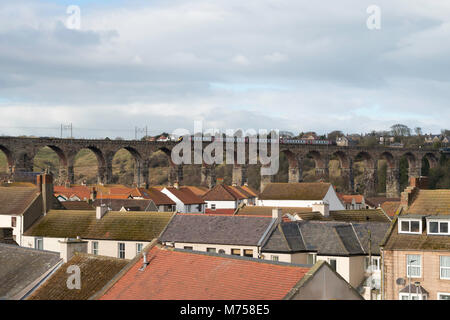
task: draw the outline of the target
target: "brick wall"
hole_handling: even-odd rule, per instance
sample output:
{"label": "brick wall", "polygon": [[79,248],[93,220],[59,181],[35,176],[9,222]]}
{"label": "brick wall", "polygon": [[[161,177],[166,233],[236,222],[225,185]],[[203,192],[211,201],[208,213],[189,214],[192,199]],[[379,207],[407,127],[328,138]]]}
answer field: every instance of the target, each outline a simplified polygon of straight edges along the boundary
{"label": "brick wall", "polygon": [[[446,293],[450,293],[450,280],[446,280],[440,279],[440,256],[450,256],[450,251],[384,251],[384,285],[385,299],[390,300],[399,300],[399,291],[409,284],[406,269],[406,255],[412,254],[421,255],[422,274],[421,278],[411,278],[411,283],[419,281],[421,286],[429,292],[428,300],[437,300],[437,292]],[[395,281],[399,278],[403,278],[407,283],[404,285],[397,285]]]}

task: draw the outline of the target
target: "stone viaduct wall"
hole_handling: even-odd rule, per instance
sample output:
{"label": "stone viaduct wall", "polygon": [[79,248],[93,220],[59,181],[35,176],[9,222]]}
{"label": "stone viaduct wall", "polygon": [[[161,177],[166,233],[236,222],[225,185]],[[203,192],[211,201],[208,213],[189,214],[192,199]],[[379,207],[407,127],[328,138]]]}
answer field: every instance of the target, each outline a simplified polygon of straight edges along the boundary
{"label": "stone viaduct wall", "polygon": [[[131,154],[135,161],[134,184],[140,186],[148,186],[149,178],[149,159],[153,153],[161,150],[168,156],[171,167],[169,178],[170,183],[178,182],[182,184],[183,176],[183,165],[174,165],[170,158],[171,151],[177,142],[162,142],[131,140],[102,140],[39,138],[0,137],[0,149],[6,156],[8,164],[7,173],[12,179],[19,172],[33,172],[33,159],[40,149],[47,146],[57,154],[60,160],[59,184],[74,183],[74,158],[81,149],[89,149],[96,155],[98,163],[97,183],[107,184],[111,182],[112,176],[112,161],[115,153],[121,149],[127,149]],[[302,162],[307,158],[314,159],[317,178],[327,181],[329,177],[329,159],[334,156],[339,160],[341,173],[347,183],[347,192],[354,192],[353,162],[362,159],[366,162],[364,173],[365,195],[372,195],[376,194],[377,176],[377,161],[383,159],[388,163],[386,191],[388,197],[396,197],[400,195],[399,184],[399,161],[404,155],[409,162],[409,177],[417,177],[421,175],[422,158],[426,159],[432,168],[438,163],[440,155],[438,151],[433,149],[418,149],[379,147],[370,148],[360,147],[345,147],[321,145],[279,144],[279,151],[287,156],[289,163],[289,182],[302,182]],[[236,154],[233,166],[233,183],[239,185],[247,181],[246,174],[249,165],[248,156],[248,144],[245,148],[246,164],[236,164]],[[203,164],[201,171],[202,175],[201,180],[203,185],[210,186],[215,185],[215,166]],[[273,176],[267,176],[261,175],[261,188],[273,180]],[[210,143],[202,143],[204,148]]]}

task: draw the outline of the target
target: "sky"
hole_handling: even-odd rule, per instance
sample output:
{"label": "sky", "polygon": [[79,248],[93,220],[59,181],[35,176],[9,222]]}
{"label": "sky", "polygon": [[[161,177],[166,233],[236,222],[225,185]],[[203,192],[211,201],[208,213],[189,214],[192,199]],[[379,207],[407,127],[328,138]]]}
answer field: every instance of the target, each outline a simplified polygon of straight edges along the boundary
{"label": "sky", "polygon": [[[0,0],[0,135],[60,136],[60,125],[72,123],[74,136],[81,138],[119,137],[135,138],[135,128],[147,128],[152,135],[181,128],[193,131],[194,121],[203,121],[203,128],[288,130],[294,133],[312,131],[322,134],[337,130],[347,133],[363,133],[375,130],[388,130],[393,124],[402,123],[412,128],[421,127],[424,133],[439,133],[443,128],[450,129],[450,2],[439,0],[404,0],[392,1],[370,0],[315,1],[293,0],[126,0],[20,0],[10,1]],[[379,8],[379,29],[368,28],[367,21],[374,12],[366,10],[373,4]],[[74,14],[67,8],[74,5],[80,9],[79,29],[72,29]]]}

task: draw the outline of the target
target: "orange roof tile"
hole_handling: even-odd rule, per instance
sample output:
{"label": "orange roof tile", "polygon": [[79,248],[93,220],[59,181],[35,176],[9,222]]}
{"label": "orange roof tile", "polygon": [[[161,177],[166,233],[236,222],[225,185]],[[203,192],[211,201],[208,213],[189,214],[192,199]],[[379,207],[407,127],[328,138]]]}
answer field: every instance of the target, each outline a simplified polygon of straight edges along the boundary
{"label": "orange roof tile", "polygon": [[166,249],[155,246],[147,254],[147,260],[149,264],[143,271],[139,271],[143,263],[142,258],[133,266],[102,296],[100,300],[187,300],[276,300],[283,299],[292,288],[303,278],[310,268],[286,264],[246,258],[191,252],[187,251]]}

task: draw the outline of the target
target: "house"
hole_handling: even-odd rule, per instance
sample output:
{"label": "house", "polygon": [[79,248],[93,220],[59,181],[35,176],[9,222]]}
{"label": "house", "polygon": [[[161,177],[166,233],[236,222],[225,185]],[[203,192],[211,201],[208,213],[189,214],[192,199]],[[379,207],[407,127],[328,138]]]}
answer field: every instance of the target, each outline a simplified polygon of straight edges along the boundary
{"label": "house", "polygon": [[370,288],[366,291],[363,287],[370,287],[380,292],[381,277],[380,266],[380,255],[379,244],[389,228],[389,223],[383,222],[360,222],[356,223],[350,222],[320,221],[299,221],[295,222],[281,222],[272,231],[263,244],[261,251],[263,259],[300,264],[313,264],[320,260],[328,262],[333,270],[338,273],[349,283],[370,299]]}
{"label": "house", "polygon": [[[67,262],[62,265],[39,287],[28,296],[27,300],[87,300],[94,294],[99,291],[129,263],[129,260],[115,258],[76,252]],[[71,270],[68,268],[74,265],[79,266],[80,270],[80,289],[70,289],[66,283]]]}
{"label": "house", "polygon": [[367,209],[366,205],[365,200],[363,195],[349,195],[337,193],[338,196],[341,201],[345,207],[345,209],[350,210]]}
{"label": "house", "polygon": [[66,239],[74,239],[78,238],[88,241],[88,253],[127,259],[131,259],[139,253],[145,245],[149,243],[162,232],[172,217],[172,213],[148,212],[118,212],[110,211],[104,206],[91,211],[69,210],[51,210],[31,227],[23,236],[23,246],[48,251],[60,252],[61,248],[60,242]]}
{"label": "house", "polygon": [[201,197],[195,194],[190,188],[184,187],[180,187],[177,185],[173,187],[167,187],[163,188],[161,192],[169,197],[176,204],[176,212],[187,213],[204,213],[206,204]]}
{"label": "house", "polygon": [[257,202],[259,206],[284,207],[311,207],[318,205],[328,204],[329,210],[344,210],[345,208],[339,199],[333,186],[329,183],[322,182],[312,183],[269,183],[260,194]]}
{"label": "house", "polygon": [[281,218],[281,210],[274,210],[273,216],[267,217],[259,217],[220,215],[179,214],[175,215],[159,238],[158,241],[164,245],[181,249],[208,252],[216,252],[226,254],[254,257],[255,258],[259,257],[261,245],[271,228],[273,228]]}
{"label": "house", "polygon": [[4,244],[17,245],[18,245],[14,239],[13,236],[13,228],[0,228],[0,243]]}
{"label": "house", "polygon": [[380,206],[383,211],[392,219],[396,214],[400,208],[401,202],[399,201],[385,201]]}
{"label": "house", "polygon": [[449,230],[450,218],[450,189],[433,190],[421,189],[416,186],[417,184],[412,181],[411,186],[407,187],[401,195],[401,206],[391,225],[391,227],[382,243],[383,271],[383,294],[385,299],[392,300],[450,300],[450,234]]}
{"label": "house", "polygon": [[0,228],[8,227],[13,229],[13,240],[22,246],[22,235],[27,230],[42,216],[51,209],[57,208],[61,208],[59,203],[53,194],[53,180],[50,174],[37,175],[37,186],[33,187],[18,187],[14,186],[6,187],[0,187]]}
{"label": "house", "polygon": [[145,190],[145,195],[144,193],[145,199],[151,199],[157,207],[157,211],[162,212],[172,212],[176,210],[176,203],[172,200],[165,194],[155,188],[150,188]]}
{"label": "house", "polygon": [[222,254],[187,251],[158,246],[154,246],[125,273],[112,281],[109,285],[96,295],[101,300],[269,300],[349,299],[362,300],[360,294],[349,285],[345,280],[332,270],[327,263],[321,262],[313,266],[307,265],[298,265],[267,261],[244,257],[227,256]]}
{"label": "house", "polygon": [[15,245],[0,243],[0,300],[19,300],[25,298],[39,283],[43,281],[64,262],[58,253],[27,248]]}
{"label": "house", "polygon": [[386,202],[400,202],[400,198],[395,198],[377,197],[371,197],[365,199],[365,202],[368,208],[373,209],[375,209],[381,207]]}
{"label": "house", "polygon": [[89,201],[92,197],[93,188],[87,186],[81,185],[73,185],[71,186],[54,186],[54,193],[58,200],[62,202],[63,201]]}
{"label": "house", "polygon": [[124,199],[96,199],[93,203],[93,207],[97,207],[103,205],[107,207],[108,211],[118,211],[122,212],[133,211],[141,211],[154,212],[159,211],[158,208],[152,200],[148,200]]}
{"label": "house", "polygon": [[217,184],[210,190],[202,196],[202,198],[206,204],[206,213],[232,213],[242,204],[244,204],[246,197],[243,193],[238,191],[235,187],[228,186],[223,184]]}
{"label": "house", "polygon": [[353,146],[357,145],[357,141],[354,140],[350,137],[346,136],[336,137],[336,142],[337,146],[343,146],[347,147],[349,146]]}

